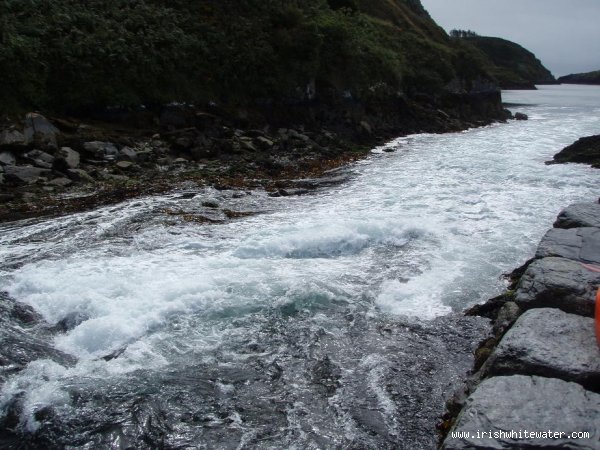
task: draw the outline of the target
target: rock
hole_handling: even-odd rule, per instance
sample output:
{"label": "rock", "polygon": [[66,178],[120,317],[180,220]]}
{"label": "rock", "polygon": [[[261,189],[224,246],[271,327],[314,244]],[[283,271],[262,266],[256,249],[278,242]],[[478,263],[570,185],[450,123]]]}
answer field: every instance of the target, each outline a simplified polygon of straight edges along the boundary
{"label": "rock", "polygon": [[248,138],[241,138],[239,141],[240,147],[243,151],[244,150],[251,152],[256,152],[258,151],[257,147],[253,144],[252,140]]}
{"label": "rock", "polygon": [[600,228],[589,227],[579,228],[563,229],[555,228],[548,231],[542,239],[538,247],[536,254],[537,258],[551,257],[556,256],[571,259],[585,263],[600,264]]}
{"label": "rock", "polygon": [[131,169],[134,165],[132,162],[128,161],[120,161],[116,163],[116,165],[117,167],[122,170],[127,170]]}
{"label": "rock", "polygon": [[60,133],[58,129],[43,116],[37,113],[27,113],[25,120],[25,125],[24,134],[26,143],[34,145],[41,148],[57,148],[57,138]]}
{"label": "rock", "polygon": [[0,164],[3,165],[15,165],[16,163],[16,158],[12,152],[6,151],[2,151],[4,152],[0,152]]}
{"label": "rock", "polygon": [[120,156],[132,162],[136,162],[138,158],[138,153],[134,150],[129,147],[123,147],[120,151]]}
{"label": "rock", "polygon": [[219,206],[218,202],[215,200],[206,200],[201,203],[202,206],[210,208],[218,208]]}
{"label": "rock", "polygon": [[70,169],[78,169],[80,162],[80,153],[68,147],[62,147],[58,152],[58,156],[62,158],[66,162],[66,166]]}
{"label": "rock", "polygon": [[580,139],[573,144],[565,148],[553,157],[553,163],[584,163],[593,165],[595,167],[600,167],[600,135],[596,135],[594,136],[584,137]]}
{"label": "rock", "polygon": [[502,334],[513,325],[513,323],[517,320],[521,313],[521,309],[515,302],[509,301],[500,308],[497,316],[494,322],[493,326],[493,330],[495,333]]}
{"label": "rock", "polygon": [[528,311],[522,315],[501,341],[490,357],[485,369],[486,375],[510,375],[517,374],[546,376],[579,383],[588,389],[600,391],[600,350],[596,343],[593,319],[571,314],[552,308],[543,308]]}
{"label": "rock", "polygon": [[263,136],[259,136],[254,139],[254,143],[259,147],[264,150],[267,150],[273,147],[274,143],[273,141]]}
{"label": "rock", "polygon": [[517,112],[514,116],[515,120],[520,121],[524,121],[528,120],[528,116],[527,115],[523,113]]}
{"label": "rock", "polygon": [[549,257],[537,260],[530,264],[518,283],[514,301],[522,308],[526,310],[531,308],[550,307],[558,308],[566,312],[592,317],[594,312],[595,296],[597,288],[600,284],[600,274],[588,270],[580,263],[569,259],[556,257]]}
{"label": "rock", "polygon": [[47,185],[58,187],[66,187],[70,186],[73,182],[71,179],[63,177],[59,177],[52,180],[47,183]]}
{"label": "rock", "polygon": [[596,203],[579,203],[568,206],[560,213],[554,225],[555,228],[565,228],[563,229],[582,227],[600,227],[600,204]]}
{"label": "rock", "polygon": [[140,151],[136,152],[136,160],[141,163],[147,162],[150,161],[153,157],[153,152],[148,150],[142,150],[144,151]]}
{"label": "rock", "polygon": [[84,147],[85,151],[93,155],[93,157],[102,159],[107,160],[115,160],[119,154],[118,150],[114,144],[109,142],[95,141],[84,143]]}
{"label": "rock", "polygon": [[9,181],[20,184],[31,184],[36,182],[40,177],[49,176],[51,173],[51,171],[47,169],[29,166],[5,166],[5,176],[7,181]]}
{"label": "rock", "polygon": [[94,180],[85,170],[81,169],[68,169],[67,172],[68,177],[73,180],[79,182],[94,182]]}
{"label": "rock", "polygon": [[55,160],[54,156],[40,150],[33,150],[27,153],[23,156],[31,161],[35,166],[40,167],[47,169],[51,169],[54,161]]}
{"label": "rock", "polygon": [[[446,450],[473,449],[541,449],[545,448],[566,449],[598,449],[600,436],[600,395],[587,391],[578,384],[556,379],[517,375],[496,377],[483,381],[467,401],[466,407],[460,414],[455,424],[441,448]],[[526,437],[524,432],[547,432],[548,430],[567,433],[559,438],[544,439],[544,435]],[[575,432],[589,432],[590,438],[576,439],[569,438],[568,433]],[[462,433],[461,436],[452,437],[452,433]],[[492,433],[491,438],[487,433],[484,437],[481,432]],[[509,433],[516,432],[514,437]]]}
{"label": "rock", "polygon": [[25,137],[22,133],[12,127],[11,129],[3,130],[0,134],[0,147],[21,147],[26,145],[26,141]]}

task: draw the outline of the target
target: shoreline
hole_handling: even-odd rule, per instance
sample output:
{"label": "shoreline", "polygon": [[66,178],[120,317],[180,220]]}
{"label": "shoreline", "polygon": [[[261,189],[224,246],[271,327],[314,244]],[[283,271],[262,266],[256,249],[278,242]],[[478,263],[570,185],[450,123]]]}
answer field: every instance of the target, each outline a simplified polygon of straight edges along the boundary
{"label": "shoreline", "polygon": [[[248,124],[244,127],[221,116],[196,109],[176,107],[165,111],[157,117],[136,114],[126,115],[126,119],[112,122],[54,117],[47,118],[37,113],[28,113],[23,120],[4,121],[0,126],[0,223],[32,218],[53,217],[84,211],[138,197],[175,191],[185,182],[195,182],[199,187],[212,186],[218,189],[228,187],[251,189],[262,188],[274,196],[299,195],[311,189],[311,185],[299,190],[294,182],[303,179],[317,179],[332,171],[369,156],[373,148],[395,138],[418,132],[447,133],[505,121],[513,116],[505,110],[503,117],[475,118],[471,121],[453,116],[441,110],[435,111],[435,120],[416,119],[405,128],[373,126],[374,121],[362,120],[349,125],[333,122],[329,128],[299,125],[279,129],[268,124],[259,129]],[[138,125],[143,120],[152,127]]]}

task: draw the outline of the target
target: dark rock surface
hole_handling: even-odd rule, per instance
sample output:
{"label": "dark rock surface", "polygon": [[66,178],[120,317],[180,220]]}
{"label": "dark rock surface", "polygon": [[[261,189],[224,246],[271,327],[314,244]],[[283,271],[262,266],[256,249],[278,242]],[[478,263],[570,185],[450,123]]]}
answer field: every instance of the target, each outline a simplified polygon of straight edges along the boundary
{"label": "dark rock surface", "polygon": [[588,389],[600,392],[600,350],[596,344],[593,319],[565,313],[555,308],[542,308],[528,311],[522,315],[512,328],[508,331],[490,357],[485,368],[486,376],[522,374],[551,377],[579,383]]}
{"label": "dark rock surface", "polygon": [[30,166],[6,166],[4,170],[5,176],[7,180],[17,183],[22,183],[29,184],[34,183],[41,177],[49,176],[51,172],[50,170],[43,168],[36,167]]}
{"label": "dark rock surface", "polygon": [[[501,376],[483,381],[467,401],[466,407],[459,416],[453,432],[471,432],[471,437],[452,438],[451,433],[442,448],[447,450],[474,449],[600,449],[600,395],[587,391],[578,384],[556,379],[533,376],[516,375],[507,377]],[[477,437],[477,432],[509,432],[516,431],[541,432],[554,431],[569,434],[573,432],[590,432],[591,439],[572,439],[566,436],[557,439],[494,437]]]}
{"label": "dark rock surface", "polygon": [[554,224],[554,228],[562,228],[564,229],[582,227],[600,227],[600,203],[575,203],[562,210]]}
{"label": "dark rock surface", "polygon": [[589,164],[596,168],[600,168],[600,135],[595,135],[593,136],[585,137],[581,138],[571,145],[565,148],[553,157],[553,161],[548,163],[582,163]]}
{"label": "dark rock surface", "polygon": [[552,307],[560,309],[566,312],[592,317],[594,312],[596,290],[600,284],[600,274],[588,270],[580,263],[569,259],[556,257],[549,257],[534,261],[527,269],[519,282],[515,296],[515,302],[524,309],[544,307]]}
{"label": "dark rock surface", "polygon": [[548,231],[542,239],[538,247],[536,254],[536,258],[554,257],[560,257],[575,260],[585,263],[600,264],[600,228],[590,227],[578,228],[565,229],[555,228]]}

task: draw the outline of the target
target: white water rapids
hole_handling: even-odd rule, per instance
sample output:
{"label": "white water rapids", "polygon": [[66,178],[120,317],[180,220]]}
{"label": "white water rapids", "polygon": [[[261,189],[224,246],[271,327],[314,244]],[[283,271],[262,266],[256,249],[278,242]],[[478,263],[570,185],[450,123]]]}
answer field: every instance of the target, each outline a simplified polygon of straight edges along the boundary
{"label": "white water rapids", "polygon": [[[462,309],[500,293],[504,287],[501,276],[527,260],[561,208],[578,201],[595,201],[600,194],[600,172],[585,165],[544,165],[553,155],[582,136],[600,133],[600,87],[550,86],[535,92],[504,92],[504,101],[523,104],[510,109],[527,113],[530,120],[441,135],[422,134],[401,138],[387,145],[390,153],[375,148],[371,157],[350,167],[349,181],[299,197],[271,198],[260,192],[248,194],[204,190],[193,198],[181,199],[177,194],[139,199],[93,211],[54,219],[29,221],[0,225],[0,287],[13,298],[31,306],[52,324],[76,313],[87,320],[53,339],[55,348],[79,358],[71,368],[47,360],[31,362],[25,370],[7,379],[0,394],[0,408],[5,408],[17,394],[24,395],[22,426],[32,431],[39,427],[33,413],[45,404],[66,410],[75,407],[67,391],[75,379],[100,380],[144,370],[160,371],[193,359],[210,363],[210,352],[235,335],[242,340],[248,326],[236,326],[236,321],[273,311],[308,311],[327,330],[329,311],[363,311],[366,317],[411,316],[413,321],[430,320]],[[222,208],[260,213],[219,225],[187,222],[164,213],[165,209],[202,210],[201,203],[214,196]],[[100,357],[119,351],[119,357],[106,361]]]}

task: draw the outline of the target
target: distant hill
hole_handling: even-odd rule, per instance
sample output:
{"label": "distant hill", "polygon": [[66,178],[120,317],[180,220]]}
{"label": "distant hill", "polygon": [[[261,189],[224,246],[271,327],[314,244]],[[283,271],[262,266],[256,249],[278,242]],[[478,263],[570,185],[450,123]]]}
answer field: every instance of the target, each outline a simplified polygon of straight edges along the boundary
{"label": "distant hill", "polygon": [[453,30],[450,35],[456,39],[460,39],[469,43],[483,53],[488,59],[486,69],[497,81],[502,89],[535,89],[535,84],[556,84],[556,79],[534,54],[518,44],[501,38],[480,36],[471,31]]}
{"label": "distant hill", "polygon": [[568,75],[558,78],[558,82],[562,84],[573,84],[596,85],[600,85],[600,70],[586,73],[572,74]]}

